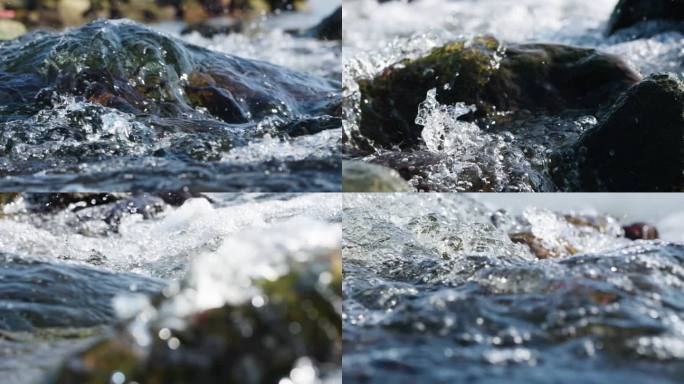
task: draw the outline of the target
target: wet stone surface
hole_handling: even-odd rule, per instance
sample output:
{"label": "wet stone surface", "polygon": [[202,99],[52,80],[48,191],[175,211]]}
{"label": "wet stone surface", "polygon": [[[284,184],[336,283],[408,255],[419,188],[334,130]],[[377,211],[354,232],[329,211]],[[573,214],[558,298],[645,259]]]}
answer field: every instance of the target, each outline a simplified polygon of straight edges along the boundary
{"label": "wet stone surface", "polygon": [[[34,32],[12,41],[0,43],[0,185],[6,188],[43,190],[87,188],[111,190],[155,190],[188,188],[207,190],[339,190],[340,167],[338,155],[340,147],[339,82],[255,60],[244,59],[194,46],[129,21],[96,21],[62,33]],[[306,128],[297,128],[305,122]]]}

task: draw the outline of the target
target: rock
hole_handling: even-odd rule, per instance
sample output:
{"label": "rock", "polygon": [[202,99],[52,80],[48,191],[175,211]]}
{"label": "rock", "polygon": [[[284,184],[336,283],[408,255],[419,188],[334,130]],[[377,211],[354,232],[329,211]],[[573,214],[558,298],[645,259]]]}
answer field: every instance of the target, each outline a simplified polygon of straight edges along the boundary
{"label": "rock", "polygon": [[344,192],[407,192],[411,190],[406,181],[401,178],[397,172],[391,169],[378,165],[356,161],[343,161],[343,175],[342,188]]}
{"label": "rock", "polygon": [[[216,118],[227,123],[239,124],[262,119],[267,116],[279,116],[287,120],[304,115],[322,115],[334,110],[340,105],[339,82],[319,78],[263,62],[249,60],[200,48],[158,33],[132,22],[115,22],[99,20],[61,33],[39,33],[32,37],[33,42],[29,44],[23,41],[0,47],[0,94],[0,105],[3,115],[31,115],[51,104],[57,95],[81,96],[91,102],[137,115],[151,115],[167,118],[185,117],[198,114],[196,108],[204,108]],[[255,80],[256,73],[265,81]]]}
{"label": "rock", "polygon": [[513,223],[505,222],[506,218],[500,215],[491,217],[499,222],[499,226],[508,226],[508,235],[512,242],[527,245],[532,253],[539,259],[556,258],[562,258],[581,253],[594,251],[597,244],[608,240],[613,241],[622,234],[621,227],[613,217],[592,214],[590,215],[576,213],[564,214],[541,210],[537,211],[524,212],[522,216],[515,217]]}
{"label": "rock", "polygon": [[245,25],[240,22],[235,22],[222,18],[219,18],[192,24],[185,27],[180,33],[184,35],[196,32],[206,38],[211,38],[217,35],[226,35],[234,33],[242,33],[245,29]]}
{"label": "rock", "polygon": [[131,0],[129,1],[114,1],[111,11],[110,17],[115,18],[126,18],[139,21],[152,22],[168,21],[176,19],[177,11],[175,7],[169,5],[165,6],[161,5],[157,0]]}
{"label": "rock", "polygon": [[94,193],[81,192],[77,193],[31,193],[22,195],[24,199],[28,204],[28,210],[33,213],[40,213],[53,212],[69,208],[74,211],[90,207],[109,204],[120,200],[126,198],[126,195],[121,193]]}
{"label": "rock", "polygon": [[0,40],[10,40],[22,35],[27,32],[26,28],[21,22],[13,20],[4,20],[0,19]]}
{"label": "rock", "polygon": [[61,19],[64,26],[76,26],[81,24],[87,19],[85,19],[87,11],[91,8],[91,0],[59,0],[57,6],[57,11]]}
{"label": "rock", "polygon": [[579,168],[579,189],[586,191],[663,191],[679,192],[684,190],[684,88],[684,84],[672,74],[655,74],[631,88],[620,97],[596,126],[585,132],[580,139],[573,152]]}
{"label": "rock", "polygon": [[320,23],[309,29],[299,33],[300,36],[316,38],[322,40],[342,40],[342,7],[338,7],[334,12],[322,20]]}
{"label": "rock", "polygon": [[[260,304],[252,304],[254,300],[238,305],[228,305],[194,314],[185,319],[185,326],[180,329],[171,329],[155,325],[150,331],[153,336],[152,345],[142,350],[126,332],[106,338],[79,354],[68,359],[57,375],[56,383],[108,383],[114,372],[119,372],[127,382],[154,383],[275,383],[288,376],[293,368],[304,361],[320,367],[339,367],[341,356],[341,266],[332,260],[341,256],[337,253],[331,256],[331,263],[321,270],[322,265],[294,265],[290,272],[272,281],[255,282],[261,287]],[[321,277],[321,272],[330,277],[326,282]]]}
{"label": "rock", "polygon": [[608,23],[607,34],[612,34],[622,29],[627,28],[641,22],[654,20],[673,21],[684,22],[684,1],[678,0],[620,0],[614,10]]}
{"label": "rock", "polygon": [[301,11],[305,9],[307,5],[307,0],[252,0],[251,3],[258,3],[261,1],[265,1],[266,4],[268,4],[268,9],[272,12],[280,10],[281,11]]}
{"label": "rock", "polygon": [[112,306],[112,299],[117,295],[135,292],[152,295],[160,292],[165,285],[163,281],[138,275],[123,273],[115,273],[75,264],[48,262],[0,253],[0,279],[3,283],[1,292],[4,302],[0,309],[0,330],[17,331],[31,331],[35,329],[88,327],[114,323],[117,319]]}
{"label": "rock", "polygon": [[428,180],[431,172],[441,163],[448,161],[447,155],[426,150],[416,150],[409,152],[395,152],[389,151],[374,155],[373,164],[383,166],[391,169],[397,172],[405,180],[410,180],[412,185],[419,191],[426,192],[449,192],[447,191],[437,190],[433,189]]}
{"label": "rock", "polygon": [[632,240],[653,240],[659,238],[659,234],[657,228],[649,224],[645,223],[634,223],[623,227],[624,233],[626,237]]}
{"label": "rock", "polygon": [[492,37],[479,37],[471,40],[454,42],[435,49],[425,56],[414,60],[406,59],[387,68],[374,79],[358,81],[361,94],[361,113],[360,132],[377,145],[385,147],[396,145],[411,147],[419,143],[422,129],[415,121],[419,104],[424,101],[429,90],[436,89],[438,102],[448,104],[462,102],[476,107],[476,112],[463,118],[497,118],[495,112],[528,110],[554,113],[570,109],[580,109],[592,114],[602,106],[610,105],[618,94],[642,78],[619,57],[589,49],[553,44],[529,44],[505,46]]}

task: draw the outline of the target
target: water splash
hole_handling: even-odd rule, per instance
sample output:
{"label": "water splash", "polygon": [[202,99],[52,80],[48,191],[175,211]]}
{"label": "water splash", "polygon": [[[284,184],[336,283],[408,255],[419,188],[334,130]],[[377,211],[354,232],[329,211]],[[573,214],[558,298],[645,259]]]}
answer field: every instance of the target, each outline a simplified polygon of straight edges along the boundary
{"label": "water splash", "polygon": [[[488,1],[452,0],[431,0],[416,2],[396,1],[381,3],[375,1],[358,0],[344,10],[344,35],[343,94],[344,132],[351,156],[382,163],[383,159],[400,151],[375,148],[366,144],[359,129],[361,99],[357,83],[360,79],[372,79],[389,66],[402,60],[423,56],[434,48],[456,40],[467,40],[476,36],[493,35],[505,44],[532,43],[559,43],[594,48],[623,57],[644,75],[656,72],[672,72],[681,77],[684,70],[681,48],[682,34],[677,32],[660,32],[649,37],[633,38],[641,32],[658,25],[641,25],[608,38],[602,33],[616,1],[526,0],[521,1],[501,0]],[[508,124],[505,128],[479,121],[480,135],[470,126],[470,134],[460,137],[468,140],[458,144],[459,150],[428,167],[420,174],[409,175],[410,182],[416,189],[438,191],[556,191],[552,176],[552,154],[559,148],[577,141],[582,132],[596,124],[596,116],[579,116],[570,114],[554,116],[525,116],[522,122]],[[453,130],[458,118],[438,118],[436,113],[426,134],[425,148],[433,152],[443,152],[433,133],[442,141],[440,132]],[[461,121],[458,129],[465,132],[465,123]],[[412,155],[407,151],[405,156],[410,163]],[[433,111],[442,108],[431,103]],[[443,110],[457,107],[448,104]],[[481,148],[488,149],[490,153],[482,153]]]}
{"label": "water splash", "polygon": [[[630,384],[646,381],[676,383],[681,375],[681,344],[684,339],[682,296],[684,247],[680,244],[656,241],[627,241],[615,219],[587,213],[559,213],[533,208],[518,216],[492,211],[465,197],[453,194],[385,194],[344,196],[343,279],[344,380],[351,382],[405,381],[407,377],[430,381],[503,380],[527,382],[623,381]],[[515,244],[515,232],[525,230],[544,240],[544,245],[575,248],[557,258],[541,260],[528,244]]]}

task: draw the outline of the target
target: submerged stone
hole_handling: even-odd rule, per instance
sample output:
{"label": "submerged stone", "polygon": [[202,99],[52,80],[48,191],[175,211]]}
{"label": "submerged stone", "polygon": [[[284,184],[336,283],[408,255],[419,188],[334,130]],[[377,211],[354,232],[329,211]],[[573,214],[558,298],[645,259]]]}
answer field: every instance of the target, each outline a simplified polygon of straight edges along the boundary
{"label": "submerged stone", "polygon": [[675,21],[680,22],[684,21],[684,2],[679,0],[620,0],[614,10],[608,23],[607,34],[613,34],[619,30],[624,29],[645,21],[659,20],[666,21]]}
{"label": "submerged stone", "polygon": [[684,88],[684,84],[676,76],[668,74],[655,74],[629,89],[610,108],[598,125],[583,134],[574,151],[579,167],[579,182],[581,190],[592,191],[651,191],[676,192],[684,190]]}
{"label": "submerged stone", "polygon": [[464,103],[475,106],[476,110],[462,118],[505,118],[497,112],[533,111],[554,113],[570,109],[580,109],[590,113],[596,112],[600,107],[610,105],[618,94],[640,80],[641,76],[619,57],[590,49],[552,44],[526,44],[505,46],[492,37],[480,37],[470,40],[453,42],[433,50],[428,54],[417,59],[406,59],[387,68],[374,79],[358,81],[361,94],[361,113],[360,132],[378,146],[389,147],[395,145],[410,147],[420,142],[421,127],[415,122],[419,104],[425,100],[428,90],[436,89],[436,101],[446,104]]}
{"label": "submerged stone", "polygon": [[343,161],[343,167],[342,190],[345,192],[407,192],[411,190],[407,182],[401,178],[397,172],[391,169],[379,165],[356,161]]}
{"label": "submerged stone", "polygon": [[[149,331],[155,336],[151,346],[142,349],[126,334],[109,337],[79,354],[68,359],[57,375],[55,383],[95,383],[108,382],[114,373],[119,373],[127,380],[148,383],[257,383],[276,382],[289,375],[292,369],[304,362],[326,369],[339,366],[341,358],[341,267],[337,261],[322,269],[309,265],[294,266],[290,272],[272,281],[256,281],[262,292],[258,299],[239,305],[228,305],[194,314],[185,319],[186,326],[177,330],[156,326]],[[339,253],[330,257],[339,260]],[[331,278],[322,280],[323,275]]]}

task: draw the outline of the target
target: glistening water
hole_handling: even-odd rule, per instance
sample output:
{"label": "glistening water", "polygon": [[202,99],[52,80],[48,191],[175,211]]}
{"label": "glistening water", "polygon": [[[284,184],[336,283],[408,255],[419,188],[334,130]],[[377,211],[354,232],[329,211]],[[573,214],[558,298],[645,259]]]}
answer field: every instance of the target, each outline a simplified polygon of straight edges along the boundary
{"label": "glistening water", "polygon": [[[243,32],[206,39],[196,34],[179,36],[180,24],[147,26],[124,20],[94,22],[61,32],[36,31],[0,45],[0,187],[6,190],[54,191],[59,190],[176,190],[184,187],[205,191],[339,191],[341,138],[340,97],[340,43],[293,36],[285,32],[293,15],[283,15],[257,21]],[[315,11],[295,17],[298,28],[310,27],[323,17],[319,1]]]}
{"label": "glistening water", "polygon": [[[213,308],[238,306],[251,301],[266,309],[270,299],[256,282],[264,279],[272,280],[289,273],[294,268],[309,268],[327,282],[331,275],[320,266],[338,265],[341,233],[341,199],[329,194],[216,194],[172,199],[170,195],[57,195],[25,194],[4,205],[0,225],[0,368],[4,384],[48,383],[66,360],[114,332],[119,332],[119,339],[130,337],[141,349],[157,337],[155,327],[163,324],[161,335],[181,326],[188,319]],[[292,383],[338,383],[341,379],[340,363],[319,365],[304,355],[299,363],[307,374]],[[256,348],[244,375],[259,377],[259,352]],[[111,375],[121,368],[115,358],[103,373]],[[245,334],[244,339],[232,341],[237,345],[259,345]],[[275,327],[265,337],[280,338]],[[184,345],[170,345],[180,352]],[[326,257],[337,254],[337,262]],[[183,344],[198,341],[185,338]],[[170,363],[165,369],[172,371]]]}
{"label": "glistening water", "polygon": [[[345,134],[348,138],[346,157],[387,165],[392,168],[404,170],[404,175],[415,189],[435,191],[554,191],[560,188],[551,176],[551,156],[562,147],[573,145],[583,132],[597,124],[597,115],[569,113],[533,115],[505,126],[482,122],[468,122],[460,118],[470,110],[468,105],[443,105],[435,99],[433,90],[425,94],[424,104],[414,107],[419,119],[415,122],[422,127],[421,144],[410,149],[367,144],[359,130],[361,98],[357,81],[375,77],[384,69],[406,58],[417,58],[448,42],[471,39],[476,36],[491,35],[507,45],[529,43],[556,43],[591,48],[620,56],[644,76],[657,72],[669,72],[681,77],[683,68],[682,51],[683,36],[680,32],[667,30],[658,32],[658,22],[638,25],[608,37],[603,33],[617,0],[435,0],[378,2],[373,0],[346,0],[344,8],[344,59],[343,79]],[[582,189],[577,186],[569,185],[560,189]]]}
{"label": "glistening water", "polygon": [[[506,200],[483,196],[477,198],[499,207],[494,210],[467,196],[451,194],[348,194],[344,196],[342,253],[344,270],[343,301],[344,382],[352,383],[449,383],[460,382],[497,383],[679,383],[684,375],[684,252],[681,201],[656,224],[669,223],[671,233],[663,240],[628,240],[618,219],[600,213],[600,205],[593,211],[567,211],[560,199],[556,209],[536,207],[531,197],[527,208],[506,210]],[[646,204],[635,212],[622,211],[638,219]]]}

